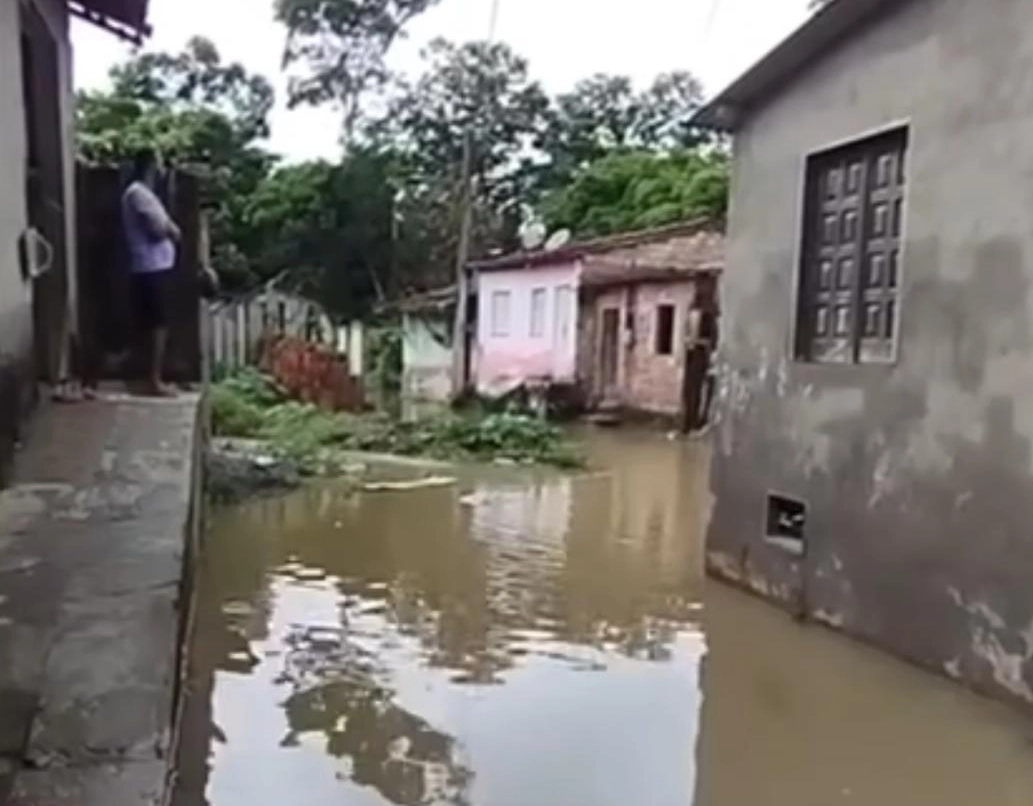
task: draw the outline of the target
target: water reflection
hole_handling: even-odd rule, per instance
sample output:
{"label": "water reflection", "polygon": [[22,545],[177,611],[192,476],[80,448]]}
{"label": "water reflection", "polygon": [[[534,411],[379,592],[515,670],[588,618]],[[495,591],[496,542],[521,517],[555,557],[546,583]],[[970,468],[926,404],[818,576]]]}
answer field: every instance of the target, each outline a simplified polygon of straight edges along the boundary
{"label": "water reflection", "polygon": [[[1033,750],[1016,719],[951,686],[816,629],[803,628],[772,609],[721,587],[703,586],[701,545],[709,508],[704,447],[637,435],[594,433],[589,443],[597,473],[572,476],[486,468],[460,477],[454,487],[354,495],[329,485],[221,512],[211,525],[202,576],[176,806],[267,804],[578,806],[724,806],[850,803],[1025,806],[1033,801]],[[414,473],[411,468],[385,468],[385,477]]]}
{"label": "water reflection", "polygon": [[[353,495],[330,485],[218,514],[209,539],[186,732],[195,738],[181,763],[180,803],[228,804],[289,801],[418,804],[628,803],[652,789],[659,803],[689,803],[694,785],[692,758],[698,714],[697,666],[700,656],[698,535],[686,531],[687,511],[705,516],[705,468],[694,447],[652,438],[621,445],[596,441],[598,465],[612,466],[611,452],[620,452],[624,463],[604,473],[571,476],[482,469],[447,488]],[[599,764],[624,772],[606,783],[570,770]],[[656,479],[642,483],[646,464],[660,471]]]}
{"label": "water reflection", "polygon": [[276,683],[290,685],[291,692],[284,704],[289,729],[279,746],[286,748],[299,746],[302,735],[317,733],[325,737],[324,751],[332,757],[349,760],[348,775],[358,785],[377,788],[390,802],[412,806],[423,803],[468,804],[465,790],[472,773],[455,760],[455,739],[435,729],[423,719],[395,705],[393,690],[383,682],[388,677],[373,654],[350,642],[345,630],[299,627],[288,635],[284,671]]}

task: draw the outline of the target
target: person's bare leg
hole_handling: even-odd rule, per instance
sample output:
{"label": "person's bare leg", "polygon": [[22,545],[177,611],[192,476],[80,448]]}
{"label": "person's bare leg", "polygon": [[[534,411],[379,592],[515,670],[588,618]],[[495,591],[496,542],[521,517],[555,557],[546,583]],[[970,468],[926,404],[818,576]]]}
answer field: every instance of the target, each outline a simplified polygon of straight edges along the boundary
{"label": "person's bare leg", "polygon": [[174,390],[164,384],[162,377],[168,338],[168,330],[165,326],[154,330],[152,334],[152,351],[149,378],[149,385],[151,393],[164,396],[175,395]]}

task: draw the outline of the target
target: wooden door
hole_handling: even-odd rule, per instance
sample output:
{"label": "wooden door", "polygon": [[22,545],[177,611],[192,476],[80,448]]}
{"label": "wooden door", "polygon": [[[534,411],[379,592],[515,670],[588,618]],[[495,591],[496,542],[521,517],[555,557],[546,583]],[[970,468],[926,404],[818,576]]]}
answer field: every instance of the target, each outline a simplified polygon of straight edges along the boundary
{"label": "wooden door", "polygon": [[50,269],[33,280],[33,308],[35,353],[37,374],[41,379],[52,382],[58,379],[69,311],[66,244],[67,224],[65,215],[63,122],[60,107],[60,88],[57,44],[45,21],[33,4],[20,5],[22,87],[26,144],[26,174],[25,197],[29,225],[42,235],[53,252]]}
{"label": "wooden door", "polygon": [[602,311],[600,334],[600,369],[601,391],[604,396],[611,394],[616,388],[618,383],[618,371],[620,310],[616,308],[607,308]]}

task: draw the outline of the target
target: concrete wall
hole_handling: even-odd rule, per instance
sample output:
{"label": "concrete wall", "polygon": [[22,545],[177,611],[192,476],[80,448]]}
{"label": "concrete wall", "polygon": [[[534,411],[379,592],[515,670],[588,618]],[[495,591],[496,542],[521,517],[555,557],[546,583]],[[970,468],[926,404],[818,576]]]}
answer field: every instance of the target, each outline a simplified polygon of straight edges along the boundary
{"label": "concrete wall", "polygon": [[18,240],[27,223],[25,196],[26,133],[23,113],[18,0],[0,0],[0,361],[4,364],[26,359],[31,351],[31,286],[22,280],[18,260]]}
{"label": "concrete wall", "polygon": [[[4,461],[17,430],[17,417],[31,395],[32,353],[32,285],[22,279],[18,258],[18,241],[27,224],[26,195],[26,128],[22,94],[19,0],[0,0],[0,465]],[[74,301],[76,268],[75,258],[74,101],[72,79],[72,57],[68,34],[68,13],[62,0],[34,0],[58,45],[59,98],[63,120],[65,216],[68,248],[67,265],[71,298]]]}
{"label": "concrete wall", "polygon": [[[582,316],[591,318],[592,323],[583,323],[580,329],[582,334],[590,332],[592,336],[584,337],[582,349],[590,358],[586,377],[590,379],[591,398],[596,402],[615,403],[640,412],[674,416],[681,412],[687,319],[695,297],[693,282],[677,282],[643,283],[608,289],[588,297]],[[602,315],[605,309],[618,309],[620,323],[627,323],[631,311],[631,329],[625,331],[618,349],[617,389],[603,389],[601,378],[602,347],[600,340]],[[656,349],[657,307],[668,304],[674,306],[673,348],[670,355],[659,355]]]}
{"label": "concrete wall", "polygon": [[[708,539],[708,567],[808,614],[982,689],[1033,703],[1033,269],[1033,6],[1027,0],[913,0],[857,34],[750,115],[736,136],[726,273],[721,291],[723,324],[713,486],[718,500]],[[823,366],[794,363],[791,347],[805,155],[902,121],[910,124],[898,360],[890,366]],[[771,490],[806,501],[807,555],[801,559],[764,540],[765,500]]]}
{"label": "concrete wall", "polygon": [[444,402],[449,400],[452,392],[452,349],[440,341],[441,334],[451,339],[452,321],[447,313],[428,313],[423,315],[407,314],[403,315],[402,332],[403,366],[402,393],[404,397],[419,400]]}
{"label": "concrete wall", "polygon": [[[480,391],[490,392],[502,389],[523,379],[547,377],[557,381],[573,381],[575,377],[577,302],[580,267],[576,262],[562,265],[512,270],[483,272],[479,278],[478,313],[475,367],[476,386]],[[509,324],[504,333],[496,332],[492,314],[493,301],[497,293],[509,293]],[[537,288],[546,290],[543,329],[539,335],[531,335],[532,294]]]}

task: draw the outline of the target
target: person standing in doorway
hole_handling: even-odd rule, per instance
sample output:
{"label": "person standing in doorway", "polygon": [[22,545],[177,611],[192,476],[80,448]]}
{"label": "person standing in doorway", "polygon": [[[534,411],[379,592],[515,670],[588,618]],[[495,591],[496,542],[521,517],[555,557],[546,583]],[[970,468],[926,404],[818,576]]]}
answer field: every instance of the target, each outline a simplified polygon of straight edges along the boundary
{"label": "person standing in doorway", "polygon": [[148,363],[147,386],[150,394],[168,397],[176,393],[164,383],[162,376],[169,330],[169,302],[177,249],[182,234],[155,191],[162,167],[157,152],[143,148],[134,158],[132,179],[122,198],[123,219],[133,285],[134,303],[139,321],[149,340],[147,356]]}

